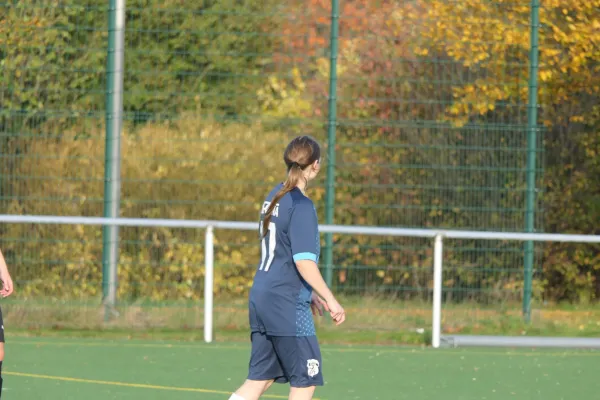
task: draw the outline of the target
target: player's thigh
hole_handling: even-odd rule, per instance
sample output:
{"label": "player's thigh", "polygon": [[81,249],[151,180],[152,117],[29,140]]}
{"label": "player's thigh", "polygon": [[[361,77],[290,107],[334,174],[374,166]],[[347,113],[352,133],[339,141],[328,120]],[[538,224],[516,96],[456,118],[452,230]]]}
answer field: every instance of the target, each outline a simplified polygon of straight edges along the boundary
{"label": "player's thigh", "polygon": [[281,364],[284,372],[289,380],[292,387],[301,388],[306,388],[323,385],[322,360],[320,349],[316,336],[306,336],[304,337],[273,337],[272,339]]}
{"label": "player's thigh", "polygon": [[248,379],[254,381],[266,381],[273,380],[279,382],[288,382],[284,377],[283,370],[270,337],[263,333],[257,332],[252,332],[251,337],[251,355],[249,365]]}
{"label": "player's thigh", "polygon": [[310,386],[312,387],[305,387],[301,388],[297,387],[292,387],[290,388],[290,392],[288,400],[312,400],[316,387],[314,386]]}

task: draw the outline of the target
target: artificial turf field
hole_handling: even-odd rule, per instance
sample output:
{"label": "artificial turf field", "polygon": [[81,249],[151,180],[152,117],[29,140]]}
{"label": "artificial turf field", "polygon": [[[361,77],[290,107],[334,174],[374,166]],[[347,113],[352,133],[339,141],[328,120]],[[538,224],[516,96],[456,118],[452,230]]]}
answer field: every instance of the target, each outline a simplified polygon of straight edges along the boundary
{"label": "artificial turf field", "polygon": [[[227,400],[230,394],[245,378],[249,352],[249,344],[237,343],[154,342],[141,340],[124,340],[12,337],[6,344],[3,400],[101,400],[112,399],[179,400],[203,399],[210,400]],[[446,399],[450,400],[487,399],[570,399],[583,400],[600,398],[600,351],[509,349],[444,349],[361,346],[346,347],[323,345],[322,349],[325,387],[317,389],[316,398],[331,400],[364,399],[372,400],[395,399]],[[287,398],[287,385],[274,385],[264,398]]]}

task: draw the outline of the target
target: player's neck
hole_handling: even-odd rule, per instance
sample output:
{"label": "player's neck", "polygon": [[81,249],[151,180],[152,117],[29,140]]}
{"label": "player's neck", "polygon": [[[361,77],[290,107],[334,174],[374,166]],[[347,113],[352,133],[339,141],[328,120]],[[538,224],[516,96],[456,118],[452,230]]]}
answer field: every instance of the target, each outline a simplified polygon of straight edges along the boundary
{"label": "player's neck", "polygon": [[295,186],[305,195],[306,195],[305,191],[306,187],[306,182],[304,181],[300,181],[302,182],[297,182],[299,183]]}

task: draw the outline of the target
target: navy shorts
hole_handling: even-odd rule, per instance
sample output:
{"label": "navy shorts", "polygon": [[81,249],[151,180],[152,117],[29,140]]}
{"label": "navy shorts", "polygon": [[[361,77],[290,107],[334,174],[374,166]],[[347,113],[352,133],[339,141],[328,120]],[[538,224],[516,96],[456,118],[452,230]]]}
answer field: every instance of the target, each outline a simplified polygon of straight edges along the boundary
{"label": "navy shorts", "polygon": [[295,337],[291,336],[272,336],[259,332],[252,332],[251,336],[252,348],[249,370],[248,379],[253,380],[273,380],[278,383],[289,383],[293,387],[301,387],[322,386],[323,382],[321,353],[316,336]]}

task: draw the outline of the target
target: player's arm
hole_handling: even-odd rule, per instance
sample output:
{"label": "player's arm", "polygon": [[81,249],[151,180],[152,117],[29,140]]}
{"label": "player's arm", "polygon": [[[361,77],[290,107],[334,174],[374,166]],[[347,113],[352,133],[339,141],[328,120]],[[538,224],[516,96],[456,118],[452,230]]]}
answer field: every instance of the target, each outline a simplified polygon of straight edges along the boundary
{"label": "player's arm", "polygon": [[1,279],[3,284],[0,293],[1,297],[6,297],[13,293],[14,288],[12,279],[9,273],[6,262],[2,253],[0,249],[0,281]]}
{"label": "player's arm", "polygon": [[332,317],[336,323],[338,325],[344,322],[345,318],[345,312],[342,306],[337,301],[328,287],[321,274],[316,263],[311,260],[299,260],[295,262],[299,272],[304,279],[325,301]]}
{"label": "player's arm", "polygon": [[316,292],[320,296],[328,303],[335,299],[331,291],[324,280],[317,265],[314,261],[310,260],[299,260],[295,262],[298,271],[304,279]]}
{"label": "player's arm", "polygon": [[341,306],[337,301],[328,287],[319,270],[317,264],[319,249],[319,242],[318,223],[316,213],[311,202],[302,202],[295,205],[291,216],[289,233],[293,257],[298,271],[304,279],[326,302],[332,317],[339,324],[343,322],[345,318],[345,312]]}

